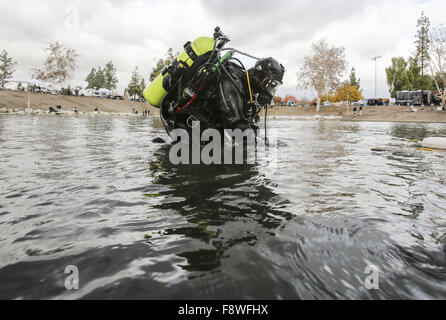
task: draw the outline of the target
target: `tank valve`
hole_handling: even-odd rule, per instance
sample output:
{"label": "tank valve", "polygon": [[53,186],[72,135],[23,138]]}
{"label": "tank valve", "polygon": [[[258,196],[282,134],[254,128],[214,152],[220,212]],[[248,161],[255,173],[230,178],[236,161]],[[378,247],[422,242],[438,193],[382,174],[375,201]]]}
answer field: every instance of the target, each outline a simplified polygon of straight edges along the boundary
{"label": "tank valve", "polygon": [[183,97],[189,99],[193,98],[195,96],[195,92],[193,92],[190,88],[186,87],[183,92]]}

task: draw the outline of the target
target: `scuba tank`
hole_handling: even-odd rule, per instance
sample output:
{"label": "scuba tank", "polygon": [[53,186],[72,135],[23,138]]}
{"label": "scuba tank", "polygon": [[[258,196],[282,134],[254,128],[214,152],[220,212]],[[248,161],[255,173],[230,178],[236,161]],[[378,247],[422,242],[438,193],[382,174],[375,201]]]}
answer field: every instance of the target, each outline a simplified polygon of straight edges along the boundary
{"label": "scuba tank", "polygon": [[193,42],[189,42],[184,45],[185,51],[181,53],[175,62],[171,65],[164,68],[159,76],[145,89],[144,94],[145,99],[154,107],[160,108],[163,100],[181,77],[184,72],[193,66],[193,65],[199,57],[214,50],[215,46],[215,40],[209,37],[200,37]]}

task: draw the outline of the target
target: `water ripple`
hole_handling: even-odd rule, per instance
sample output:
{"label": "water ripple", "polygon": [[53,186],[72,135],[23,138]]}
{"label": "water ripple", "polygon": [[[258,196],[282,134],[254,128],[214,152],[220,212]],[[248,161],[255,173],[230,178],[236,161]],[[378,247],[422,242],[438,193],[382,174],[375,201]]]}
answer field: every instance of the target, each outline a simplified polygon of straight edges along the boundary
{"label": "water ripple", "polygon": [[[409,299],[446,299],[446,165],[444,153],[420,151],[410,147],[407,141],[433,135],[446,136],[445,125],[275,121],[270,124],[270,134],[280,139],[272,144],[278,147],[277,166],[263,150],[258,150],[258,164],[239,166],[172,166],[168,158],[169,146],[150,143],[156,137],[165,135],[162,126],[157,119],[99,117],[77,118],[0,116],[1,148],[0,176],[0,299],[177,299]],[[64,289],[65,268],[74,264],[80,269],[81,289],[75,292]],[[380,291],[368,291],[364,285],[366,266],[380,267]],[[388,151],[377,153],[370,149],[384,145]]]}

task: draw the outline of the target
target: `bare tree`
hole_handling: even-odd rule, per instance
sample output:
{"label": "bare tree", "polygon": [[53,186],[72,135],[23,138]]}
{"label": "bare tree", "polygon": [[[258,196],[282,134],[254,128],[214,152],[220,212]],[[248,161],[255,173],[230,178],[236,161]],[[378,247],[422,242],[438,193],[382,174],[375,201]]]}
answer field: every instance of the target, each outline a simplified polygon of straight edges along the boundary
{"label": "bare tree", "polygon": [[335,91],[341,83],[341,79],[347,68],[347,62],[345,56],[345,47],[331,47],[324,39],[316,43],[313,43],[312,48],[312,55],[305,57],[303,65],[297,75],[299,85],[305,88],[311,87],[315,89],[318,94],[318,111],[323,94],[329,91]]}
{"label": "bare tree", "polygon": [[439,75],[443,81],[443,84],[446,84],[446,26],[442,25],[434,30],[430,33],[430,46],[429,55],[430,57],[429,62],[431,73],[438,91],[441,93],[442,101],[442,106],[445,106],[446,102],[446,93],[445,88],[441,88],[438,81],[437,75]]}
{"label": "bare tree", "polygon": [[149,78],[150,81],[154,81],[161,73],[164,67],[167,66],[171,65],[177,58],[179,56],[179,52],[178,51],[175,55],[172,48],[169,48],[165,59],[162,58],[157,61],[155,66],[152,71]]}
{"label": "bare tree", "polygon": [[41,80],[51,82],[57,84],[61,84],[72,78],[73,74],[77,67],[77,61],[80,56],[77,54],[76,50],[64,44],[60,43],[58,41],[50,43],[49,47],[43,49],[49,54],[45,61],[42,69],[35,69],[34,77]]}

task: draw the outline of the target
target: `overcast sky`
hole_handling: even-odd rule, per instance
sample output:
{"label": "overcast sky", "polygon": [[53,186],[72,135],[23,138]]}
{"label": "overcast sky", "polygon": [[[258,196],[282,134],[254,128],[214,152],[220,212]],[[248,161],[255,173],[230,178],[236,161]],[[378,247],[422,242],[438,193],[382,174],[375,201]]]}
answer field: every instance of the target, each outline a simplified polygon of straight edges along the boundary
{"label": "overcast sky", "polygon": [[[279,91],[280,95],[295,94],[299,97],[314,95],[296,87],[296,74],[304,56],[309,54],[312,42],[323,39],[334,45],[345,47],[349,66],[357,69],[366,98],[374,96],[374,64],[370,58],[379,55],[383,57],[378,63],[378,96],[388,96],[384,70],[394,56],[407,57],[413,53],[417,19],[423,10],[429,17],[433,26],[443,23],[446,4],[445,0],[285,0],[279,1],[255,0],[130,0],[126,1],[114,0],[0,0],[0,50],[5,49],[19,63],[15,76],[30,77],[32,68],[41,66],[45,57],[42,48],[52,41],[58,40],[75,48],[81,56],[78,69],[73,80],[74,84],[82,83],[92,67],[102,66],[111,59],[118,70],[119,90],[123,91],[127,84],[136,65],[147,79],[156,59],[163,56],[170,46],[180,52],[184,43],[200,36],[212,36],[214,27],[218,25],[232,39],[231,46],[261,57],[272,56],[285,65],[287,71],[284,84]],[[248,59],[244,60],[252,66],[253,62]]]}

